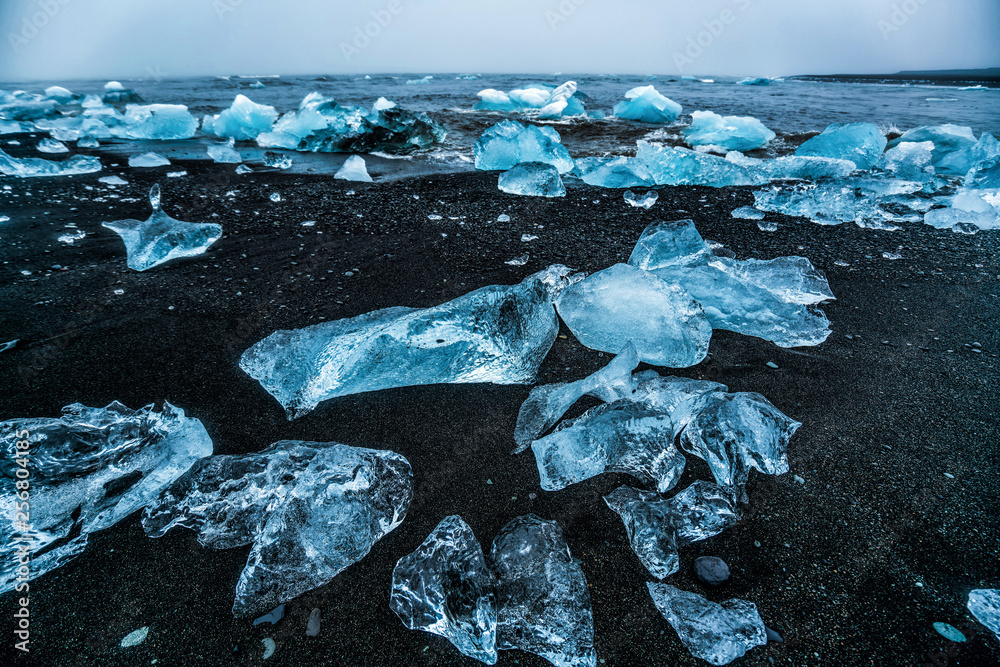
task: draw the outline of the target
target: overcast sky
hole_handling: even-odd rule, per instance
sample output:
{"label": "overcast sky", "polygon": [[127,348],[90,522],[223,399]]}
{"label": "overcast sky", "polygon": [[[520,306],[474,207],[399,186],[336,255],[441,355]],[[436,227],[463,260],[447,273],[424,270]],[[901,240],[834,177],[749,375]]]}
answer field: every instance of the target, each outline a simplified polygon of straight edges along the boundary
{"label": "overcast sky", "polygon": [[907,69],[940,69],[1000,66],[1000,0],[469,0],[0,0],[0,80],[166,77],[232,74],[320,74],[400,72],[633,73],[773,76],[810,73],[884,73]]}

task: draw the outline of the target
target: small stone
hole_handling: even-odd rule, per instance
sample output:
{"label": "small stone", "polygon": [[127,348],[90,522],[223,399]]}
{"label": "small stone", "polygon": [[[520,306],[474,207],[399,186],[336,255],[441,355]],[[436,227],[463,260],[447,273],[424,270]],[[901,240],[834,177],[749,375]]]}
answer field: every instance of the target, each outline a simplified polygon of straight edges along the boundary
{"label": "small stone", "polygon": [[765,624],[765,631],[768,643],[769,642],[783,643],[783,640],[779,633],[774,630]]}
{"label": "small stone", "polygon": [[967,641],[967,639],[963,633],[951,625],[943,622],[935,622],[932,627],[941,635],[950,641],[962,643]]}
{"label": "small stone", "polygon": [[120,648],[125,648],[135,646],[142,643],[147,638],[149,627],[145,626],[130,633],[123,638],[120,643]]}
{"label": "small stone", "polygon": [[321,613],[319,608],[314,608],[311,612],[307,623],[306,636],[314,637],[318,635],[320,630]]}
{"label": "small stone", "polygon": [[779,367],[777,364],[772,361],[766,362],[766,366],[772,369],[778,369]]}
{"label": "small stone", "polygon": [[704,556],[697,558],[694,562],[694,572],[698,579],[704,583],[713,586],[717,586],[722,584],[729,580],[730,576],[730,571],[727,564],[721,558],[709,556]]}
{"label": "small stone", "polygon": [[756,547],[761,547],[761,543],[758,541],[754,541],[755,548]]}

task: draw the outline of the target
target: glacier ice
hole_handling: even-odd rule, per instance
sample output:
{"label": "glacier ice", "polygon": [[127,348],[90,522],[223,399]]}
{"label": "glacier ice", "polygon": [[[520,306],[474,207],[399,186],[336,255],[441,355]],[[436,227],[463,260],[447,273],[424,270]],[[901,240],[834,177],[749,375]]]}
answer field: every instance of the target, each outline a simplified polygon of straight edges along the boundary
{"label": "glacier ice", "polygon": [[118,185],[128,185],[128,182],[121,178],[112,174],[111,176],[102,177],[97,180],[108,185],[120,186]]}
{"label": "glacier ice", "polygon": [[719,604],[711,602],[697,594],[681,590],[667,584],[647,582],[647,586],[656,607],[678,634],[680,640],[691,654],[714,665],[725,665],[742,656],[749,650],[768,643],[764,624],[754,604],[740,599],[731,599]]}
{"label": "glacier ice", "polygon": [[994,589],[977,589],[970,591],[967,602],[967,608],[978,621],[996,635],[997,639],[1000,640],[1000,590]]}
{"label": "glacier ice", "polygon": [[[200,459],[212,454],[212,442],[200,421],[185,416],[184,411],[167,403],[158,411],[151,405],[134,411],[115,401],[104,408],[90,408],[77,403],[65,407],[60,418],[28,418],[5,421],[0,426],[2,489],[0,498],[4,519],[0,524],[0,555],[0,593],[11,591],[15,587],[17,564],[15,552],[19,543],[26,543],[31,553],[31,578],[37,577],[58,568],[85,550],[89,533],[109,527],[153,501],[157,494]],[[27,455],[31,475],[30,524],[22,525],[15,519],[19,496],[16,487],[19,454]],[[17,443],[27,440],[30,449],[18,448]]]}
{"label": "glacier ice", "polygon": [[646,170],[656,185],[705,185],[715,187],[762,184],[766,179],[754,175],[745,168],[721,157],[687,149],[664,146],[640,140],[635,158]]}
{"label": "glacier ice", "polygon": [[625,201],[633,207],[641,207],[648,210],[650,208],[655,204],[658,199],[658,193],[655,191],[649,191],[640,196],[628,189],[624,194]]}
{"label": "glacier ice", "polygon": [[364,159],[356,155],[351,155],[343,164],[333,177],[336,179],[363,182],[372,182],[373,180],[367,171]]}
{"label": "glacier ice", "polygon": [[569,81],[554,89],[547,102],[539,111],[539,119],[553,119],[568,116],[582,115],[584,111],[583,105],[576,96],[577,90],[577,82]]}
{"label": "glacier ice", "polygon": [[565,196],[566,190],[558,171],[556,167],[550,164],[541,162],[522,162],[501,174],[498,180],[498,187],[501,191],[511,194],[527,196],[548,197],[560,197]]}
{"label": "glacier ice", "polygon": [[771,85],[776,79],[765,77],[745,77],[737,82],[736,84],[750,86],[764,86]]}
{"label": "glacier ice", "polygon": [[40,158],[14,158],[0,148],[0,171],[3,175],[21,178],[48,176],[58,176],[91,173],[100,171],[102,167],[99,158],[92,156],[83,156],[77,155],[62,161],[51,161]]}
{"label": "glacier ice", "polygon": [[746,151],[763,147],[775,138],[776,134],[764,126],[757,118],[746,116],[721,116],[710,111],[694,111],[692,115],[692,123],[682,133],[685,140],[690,146],[717,146],[726,150]]}
{"label": "glacier ice", "polygon": [[811,138],[798,147],[795,152],[795,156],[814,156],[848,160],[854,163],[858,169],[867,170],[876,164],[881,157],[887,143],[886,139],[874,124],[859,122],[853,123],[836,123],[829,126],[820,134]]}
{"label": "glacier ice", "polygon": [[996,156],[982,161],[978,163],[970,169],[964,180],[963,184],[966,188],[985,189],[989,189],[993,190],[1000,189],[1000,156]]}
{"label": "glacier ice", "polygon": [[77,148],[98,148],[100,145],[99,141],[95,138],[89,135],[80,138],[77,142]]}
{"label": "glacier ice", "polygon": [[937,208],[926,211],[923,219],[925,223],[939,229],[945,229],[950,228],[956,231],[967,233],[974,233],[980,229],[986,230],[1000,228],[1000,207],[994,207],[982,196],[983,192],[975,190],[967,190],[962,188],[950,200],[951,205],[945,208]]}
{"label": "glacier ice", "polygon": [[265,166],[280,169],[288,169],[292,166],[293,162],[292,158],[287,155],[277,153],[270,151],[266,151],[263,156],[262,160]]}
{"label": "glacier ice", "polygon": [[107,222],[101,224],[121,236],[126,248],[128,267],[137,271],[144,271],[176,258],[196,256],[203,253],[222,236],[222,226],[214,223],[187,223],[172,218],[160,209],[160,189],[158,184],[151,187],[149,200],[153,211],[150,217],[144,221],[129,219]]}
{"label": "glacier ice", "polygon": [[932,162],[935,164],[948,154],[952,152],[972,147],[977,141],[970,127],[949,124],[934,126],[922,126],[909,130],[902,135],[890,141],[888,145],[891,148],[905,142],[918,143],[930,141],[934,144]]}
{"label": "glacier ice", "polygon": [[434,77],[431,75],[427,75],[419,79],[406,80],[408,81],[404,82],[408,85],[429,84]]}
{"label": "glacier ice", "polygon": [[148,140],[176,140],[193,138],[198,128],[198,122],[185,105],[167,104],[134,105],[128,104],[120,125],[110,127],[113,136],[120,138]]}
{"label": "glacier ice", "polygon": [[634,159],[620,156],[612,158],[593,157],[576,160],[574,172],[587,184],[607,188],[623,188],[648,186],[652,184],[648,174],[643,166]]}
{"label": "glacier ice", "polygon": [[376,542],[402,523],[412,497],[412,471],[407,460],[395,452],[352,447],[334,442],[278,441],[260,453],[213,456],[200,461],[148,506],[142,522],[148,537],[159,537],[177,525],[197,531],[200,544],[220,550],[253,544],[237,584],[233,613],[242,616],[269,610],[333,579],[336,575],[368,554]]}
{"label": "glacier ice", "polygon": [[211,145],[207,148],[207,152],[214,162],[219,163],[237,164],[242,162],[242,158],[239,153],[234,147],[235,143],[234,139],[230,138],[225,144],[215,144]]}
{"label": "glacier ice", "polygon": [[353,317],[319,324],[297,330],[277,331],[248,349],[240,358],[240,367],[280,402],[291,420],[308,412],[322,401],[339,396],[394,387],[441,383],[490,382],[500,384],[531,383],[557,335],[558,321],[552,303],[556,293],[565,286],[568,269],[557,264],[513,286],[487,286],[440,305],[422,309],[392,307]]}
{"label": "glacier ice", "polygon": [[38,144],[36,149],[40,152],[54,154],[69,152],[69,149],[62,142],[49,138],[43,138]]}
{"label": "glacier ice", "polygon": [[984,132],[976,143],[972,146],[956,150],[945,155],[941,159],[935,166],[936,173],[957,176],[964,176],[979,163],[994,158],[1000,157],[1000,142],[992,134]]}
{"label": "glacier ice", "polygon": [[44,94],[45,98],[54,100],[61,104],[66,104],[79,97],[67,89],[60,86],[51,86],[45,89]]}
{"label": "glacier ice", "polygon": [[561,175],[574,169],[574,162],[566,148],[562,145],[559,134],[550,127],[544,126],[524,125],[516,121],[504,120],[485,131],[474,145],[475,167],[481,170],[508,170],[520,163],[529,162],[547,163],[555,167]]}
{"label": "glacier ice", "polygon": [[918,181],[932,178],[935,174],[934,168],[931,164],[935,145],[930,140],[921,142],[901,142],[888,149],[883,155],[879,166],[885,171],[891,173],[894,177]]}
{"label": "glacier ice", "polygon": [[130,167],[153,167],[166,166],[171,164],[168,158],[154,152],[149,152],[128,157],[128,163]]}
{"label": "glacier ice", "polygon": [[[892,212],[886,205],[902,203],[901,196],[912,194],[921,190],[923,186],[921,182],[887,178],[874,179],[852,178],[839,181],[803,184],[781,187],[774,186],[754,193],[756,208],[797,217],[805,217],[818,224],[835,225],[852,221],[862,228],[900,229],[890,223],[908,220]],[[906,201],[908,207],[921,206],[919,198]]]}
{"label": "glacier ice", "polygon": [[726,156],[726,160],[742,166],[760,181],[789,179],[812,180],[845,178],[857,169],[855,164],[847,160],[810,156],[784,156],[767,160],[748,157],[737,151],[729,151]]}
{"label": "glacier ice", "polygon": [[478,92],[479,101],[472,107],[477,110],[510,112],[515,111],[537,110],[540,119],[582,115],[585,110],[575,82],[568,81],[554,89],[544,86],[512,90],[508,93],[492,89],[486,89]]}
{"label": "glacier ice", "polygon": [[662,124],[674,122],[680,114],[682,109],[681,105],[659,93],[653,85],[642,87],[637,87],[626,92],[625,99],[614,106],[613,113],[616,117],[650,123]]}
{"label": "glacier ice", "polygon": [[764,212],[750,206],[743,206],[731,211],[731,216],[735,218],[751,220],[762,220],[765,216]]}
{"label": "glacier ice", "polygon": [[667,500],[658,493],[622,486],[604,497],[606,505],[622,517],[631,547],[649,572],[660,580],[679,571],[679,547],[709,538],[738,523],[740,515],[732,494],[717,485],[700,480]]}
{"label": "glacier ice", "polygon": [[212,116],[206,115],[202,122],[202,131],[215,136],[232,138],[238,140],[255,140],[259,134],[270,131],[278,115],[274,107],[255,103],[244,95],[238,93],[230,107],[219,114]]}
{"label": "glacier ice", "polygon": [[406,627],[412,630],[421,630],[445,637],[463,654],[490,665],[496,663],[497,612],[494,579],[481,547],[470,527],[456,514],[442,520],[414,552],[399,559],[393,571],[390,606]]}

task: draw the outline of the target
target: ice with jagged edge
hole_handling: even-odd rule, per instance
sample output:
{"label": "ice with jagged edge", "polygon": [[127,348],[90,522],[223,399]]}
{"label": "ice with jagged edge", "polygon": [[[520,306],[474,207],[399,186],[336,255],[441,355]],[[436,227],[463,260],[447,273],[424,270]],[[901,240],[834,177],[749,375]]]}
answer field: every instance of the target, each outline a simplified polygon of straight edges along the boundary
{"label": "ice with jagged edge", "polygon": [[336,179],[363,182],[373,182],[372,178],[367,171],[364,159],[356,155],[351,155],[343,164],[339,170],[335,173],[334,178]]}
{"label": "ice with jagged edge", "polygon": [[588,585],[583,570],[571,554],[558,523],[529,514],[514,519],[504,526],[492,542],[491,557],[497,583],[497,648],[503,650],[520,649],[541,656],[557,667],[596,667],[597,655],[594,646],[593,616]]}
{"label": "ice with jagged edge", "polygon": [[974,145],[950,152],[942,157],[935,166],[936,173],[955,176],[964,176],[980,163],[996,158],[1000,158],[1000,142],[992,134],[984,132]]}
{"label": "ice with jagged edge", "polygon": [[996,190],[1000,189],[1000,156],[996,156],[982,161],[969,170],[963,182],[964,188],[986,190]]}
{"label": "ice with jagged edge", "polygon": [[928,180],[935,176],[935,170],[932,164],[933,153],[935,146],[930,140],[921,142],[901,142],[896,144],[884,153],[878,166],[885,172],[897,178],[918,181]]}
{"label": "ice with jagged edge", "polygon": [[537,370],[557,336],[558,320],[551,302],[568,281],[566,267],[554,265],[512,286],[487,286],[432,308],[393,307],[300,329],[277,331],[248,349],[240,358],[240,366],[283,405],[290,420],[305,414],[325,400],[354,393],[422,384],[489,382],[499,384],[533,383]]}
{"label": "ice with jagged edge", "polygon": [[647,587],[655,605],[677,633],[680,640],[692,655],[715,665],[725,665],[742,656],[752,648],[767,644],[767,637],[765,627],[755,605],[750,602],[734,598],[719,604],[709,601],[697,594],[681,590],[667,584],[647,582]]}
{"label": "ice with jagged edge", "polygon": [[656,578],[662,579],[679,571],[679,548],[713,536],[738,523],[741,517],[735,499],[729,491],[715,484],[699,480],[694,482],[685,490],[668,499],[655,492],[622,486],[604,497],[606,504],[622,518],[631,547],[648,571]]}
{"label": "ice with jagged edge", "polygon": [[[184,411],[166,402],[159,412],[151,405],[134,411],[115,401],[104,408],[90,408],[77,403],[65,407],[60,418],[28,418],[9,420],[0,424],[0,441],[2,481],[0,543],[0,594],[14,589],[19,561],[15,553],[19,545],[27,545],[31,554],[30,579],[37,578],[67,563],[85,550],[90,533],[108,528],[154,500],[159,493],[200,459],[212,455],[212,441],[199,420],[185,416]],[[30,473],[30,522],[26,527],[16,522],[21,500],[17,486],[20,455],[27,457],[26,468]],[[16,447],[21,435],[29,444],[27,451]]]}
{"label": "ice with jagged edge", "polygon": [[767,160],[749,157],[738,151],[729,151],[726,155],[726,160],[742,166],[762,181],[796,179],[806,180],[837,179],[845,178],[857,169],[855,163],[848,160],[811,156],[784,156]]}
{"label": "ice with jagged edge", "polygon": [[970,591],[967,602],[967,607],[972,614],[980,623],[991,631],[1000,641],[1000,590],[994,589],[977,589]]}
{"label": "ice with jagged edge", "polygon": [[763,125],[760,120],[749,116],[722,116],[710,111],[694,111],[692,115],[692,123],[682,133],[685,140],[690,146],[716,146],[728,151],[745,151],[763,147],[776,137],[775,133]]}
{"label": "ice with jagged edge", "polygon": [[520,163],[529,162],[538,162],[550,164],[556,168],[560,174],[570,172],[575,164],[567,149],[563,146],[558,132],[549,126],[524,125],[516,121],[504,120],[485,131],[477,141],[474,147],[475,165],[477,169],[490,171],[501,170],[508,170]]}
{"label": "ice with jagged edge", "polygon": [[445,637],[463,654],[490,665],[497,662],[497,611],[494,579],[481,546],[470,527],[456,514],[442,520],[414,552],[399,559],[393,571],[390,606],[406,627],[412,630],[421,630]]}
{"label": "ice with jagged edge", "polygon": [[36,148],[40,152],[52,154],[57,154],[69,152],[69,149],[61,142],[51,138],[44,138],[37,144]]}
{"label": "ice with jagged edge", "polygon": [[60,176],[98,172],[102,169],[101,162],[97,157],[77,155],[62,161],[52,161],[39,158],[14,158],[0,148],[0,171],[3,175],[21,178],[48,176]]}
{"label": "ice with jagged edge", "polygon": [[599,187],[614,188],[647,187],[652,185],[652,181],[644,166],[633,158],[620,157],[595,157],[583,158],[576,160],[575,167],[573,174],[579,176],[585,183]]}
{"label": "ice with jagged edge", "polygon": [[128,164],[130,167],[153,168],[151,167],[167,166],[171,164],[169,159],[155,152],[148,152],[146,153],[133,155],[128,158]]}
{"label": "ice with jagged edge", "polygon": [[775,186],[754,192],[756,208],[795,217],[804,217],[815,223],[823,225],[836,225],[852,221],[860,227],[890,230],[901,229],[893,223],[912,221],[912,217],[891,211],[887,204],[901,205],[917,212],[926,200],[907,196],[922,191],[922,182],[889,178],[855,178],[845,180],[784,186]]}
{"label": "ice with jagged edge", "polygon": [[515,111],[538,111],[538,118],[548,119],[583,115],[585,111],[584,105],[578,92],[576,82],[568,81],[554,89],[544,86],[536,86],[505,92],[493,89],[485,89],[476,94],[480,100],[472,107],[477,110],[510,112]]}
{"label": "ice with jagged edge", "polygon": [[[961,188],[949,201],[950,205],[944,208],[935,208],[927,211],[924,215],[924,223],[939,229],[950,229],[963,233],[974,233],[979,230],[990,230],[1000,228],[1000,198],[995,193]],[[992,204],[986,199],[991,199],[998,203]]]}
{"label": "ice with jagged edge", "polygon": [[144,271],[177,258],[197,256],[204,253],[214,243],[222,237],[222,226],[214,223],[190,223],[177,220],[166,214],[160,207],[160,189],[158,183],[150,189],[149,201],[153,210],[151,217],[144,221],[129,219],[106,222],[101,225],[119,234],[125,244],[129,269]]}
{"label": "ice with jagged edge", "polygon": [[111,135],[118,138],[149,140],[176,140],[193,138],[198,128],[198,121],[184,105],[166,104],[134,105],[130,104],[120,121],[114,117],[108,122]]}
{"label": "ice with jagged edge", "polygon": [[950,153],[972,147],[978,142],[970,127],[951,124],[933,126],[920,126],[907,131],[900,136],[890,141],[887,145],[891,148],[903,143],[915,143],[930,142],[934,144],[932,159],[932,164],[936,164]]}
{"label": "ice with jagged edge", "polygon": [[633,207],[641,207],[648,210],[655,204],[658,199],[658,192],[651,190],[640,196],[628,189],[623,195],[626,202]]}
{"label": "ice with jagged edge", "polygon": [[649,123],[662,124],[671,123],[679,117],[682,109],[681,105],[659,93],[653,85],[637,87],[626,92],[625,99],[614,106],[613,113],[615,117]]}
{"label": "ice with jagged edge", "polygon": [[235,141],[231,136],[226,143],[210,145],[207,149],[207,153],[216,163],[237,164],[242,163],[242,158],[237,150],[235,150]]}
{"label": "ice with jagged edge", "polygon": [[224,549],[253,545],[237,584],[233,613],[242,616],[269,610],[332,580],[336,575],[368,554],[374,545],[403,521],[412,497],[412,472],[408,461],[396,452],[352,447],[334,442],[278,441],[260,453],[212,456],[199,462],[148,506],[142,522],[148,537],[159,537],[177,525],[197,531],[199,542],[206,547]]}
{"label": "ice with jagged edge", "polygon": [[509,194],[552,198],[565,196],[566,192],[565,186],[556,167],[550,164],[541,162],[522,162],[501,174],[498,180],[498,189]]}
{"label": "ice with jagged edge", "polygon": [[848,160],[854,163],[858,169],[866,170],[871,168],[879,161],[887,144],[887,140],[873,123],[855,122],[853,123],[833,123],[820,134],[811,138],[798,147],[795,152],[795,156],[814,156]]}
{"label": "ice with jagged edge", "polygon": [[273,106],[257,104],[242,94],[238,94],[229,108],[216,115],[205,115],[202,122],[202,131],[207,134],[222,137],[227,137],[237,140],[255,140],[261,133],[271,131],[273,125],[279,115]]}
{"label": "ice with jagged edge", "polygon": [[763,184],[767,179],[753,173],[738,164],[721,157],[687,149],[664,146],[640,140],[637,144],[636,161],[643,166],[655,185],[703,185],[718,187]]}

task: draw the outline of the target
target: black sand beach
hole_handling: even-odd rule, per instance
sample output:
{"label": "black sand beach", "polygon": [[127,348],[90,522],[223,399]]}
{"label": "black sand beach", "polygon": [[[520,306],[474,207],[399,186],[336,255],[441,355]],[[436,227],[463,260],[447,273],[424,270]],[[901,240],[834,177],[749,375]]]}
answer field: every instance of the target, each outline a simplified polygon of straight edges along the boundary
{"label": "black sand beach", "polygon": [[[628,546],[621,521],[600,497],[631,479],[606,474],[553,494],[540,490],[533,455],[510,456],[516,412],[530,389],[524,386],[450,385],[404,388],[331,400],[301,419],[288,423],[278,403],[236,365],[241,352],[276,329],[298,327],[396,305],[431,306],[489,284],[512,284],[554,262],[591,272],[625,260],[643,228],[654,220],[693,218],[702,234],[745,257],[806,256],[825,272],[838,299],[824,307],[834,332],[819,348],[784,350],[758,339],[716,331],[707,361],[675,374],[720,381],[735,391],[758,391],[803,426],[791,440],[789,475],[751,477],[744,522],[714,538],[682,549],[682,570],[670,582],[718,601],[736,596],[753,602],[785,642],[753,649],[738,665],[993,665],[1000,662],[1000,643],[964,610],[968,591],[1000,585],[998,365],[1000,301],[1000,242],[994,231],[967,236],[914,223],[899,233],[823,226],[769,214],[780,226],[773,234],[730,216],[731,209],[754,202],[749,188],[664,187],[651,211],[630,208],[617,191],[575,185],[561,200],[509,196],[496,190],[496,174],[433,175],[368,185],[273,172],[236,176],[230,166],[193,161],[160,169],[131,170],[115,193],[138,201],[75,201],[110,191],[93,175],[56,179],[0,179],[21,197],[0,197],[0,212],[13,218],[0,229],[0,333],[21,343],[0,355],[0,419],[55,416],[69,402],[101,407],[116,399],[133,408],[167,399],[204,423],[219,453],[255,452],[280,439],[327,441],[396,450],[410,460],[414,473],[414,499],[404,523],[332,582],[289,603],[286,618],[274,627],[232,617],[233,590],[249,549],[208,550],[181,528],[156,541],[145,537],[137,514],[92,538],[83,556],[31,584],[31,653],[15,656],[11,630],[14,595],[4,596],[0,663],[31,665],[260,665],[264,636],[278,643],[267,665],[475,665],[441,637],[405,629],[388,607],[391,570],[446,515],[460,513],[485,545],[508,520],[528,512],[559,521],[591,587],[600,665],[697,665],[647,595],[648,573]],[[127,270],[122,242],[101,221],[148,215],[147,191],[160,181],[165,211],[180,220],[221,222],[226,234],[206,255],[141,273]],[[540,371],[539,383],[579,379],[607,363],[609,355],[586,349],[564,328]],[[705,590],[690,573],[698,555],[721,555],[733,569],[732,581],[718,590]],[[970,638],[964,645],[947,641],[931,628],[936,620],[953,624]],[[504,652],[498,665],[548,665],[525,652]],[[55,241],[70,221],[88,234],[71,247]],[[125,634],[149,625],[149,639],[135,648],[118,647]],[[311,608],[323,610],[320,636],[304,636]],[[691,459],[678,489],[709,473]],[[518,268],[503,263],[527,252],[531,260]]]}

